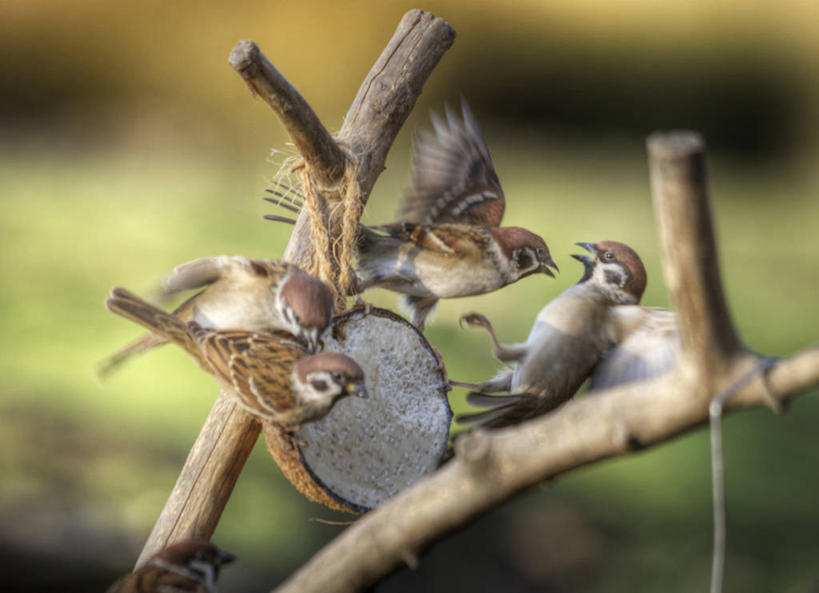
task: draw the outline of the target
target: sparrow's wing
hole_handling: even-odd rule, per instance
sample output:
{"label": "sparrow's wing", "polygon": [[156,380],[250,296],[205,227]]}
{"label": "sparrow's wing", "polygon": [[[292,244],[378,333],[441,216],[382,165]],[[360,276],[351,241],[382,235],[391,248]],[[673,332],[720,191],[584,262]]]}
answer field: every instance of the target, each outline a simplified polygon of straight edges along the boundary
{"label": "sparrow's wing", "polygon": [[251,259],[239,256],[230,256],[224,255],[200,258],[177,266],[165,281],[164,294],[173,294],[181,291],[199,288],[213,283],[222,278],[239,275],[268,277],[285,271],[288,264],[272,260],[263,260]]}
{"label": "sparrow's wing", "polygon": [[400,208],[398,220],[425,224],[436,223],[461,223],[485,226],[499,226],[504,212],[505,198],[485,140],[472,113],[465,101],[462,101],[462,119],[457,117],[447,106],[445,123],[434,112],[431,116],[435,132],[420,130],[414,140],[412,185],[406,194]]}
{"label": "sparrow's wing", "polygon": [[638,307],[615,307],[613,311],[614,317],[612,321],[619,335],[610,349],[606,351],[592,373],[589,391],[600,390],[624,383],[649,379],[661,375],[674,367],[680,350],[680,340],[676,317],[672,312],[656,308]]}
{"label": "sparrow's wing", "polygon": [[491,237],[483,228],[462,224],[440,224],[428,225],[409,223],[393,223],[372,228],[387,234],[391,238],[399,240],[420,249],[445,255],[457,255],[463,257],[473,256],[479,258]]}
{"label": "sparrow's wing", "polygon": [[264,416],[275,417],[293,408],[293,399],[290,385],[291,373],[298,359],[306,354],[304,347],[287,338],[289,334],[283,332],[264,334],[239,330],[203,330],[193,321],[188,327],[199,343],[215,375],[225,383],[231,385],[246,407]]}

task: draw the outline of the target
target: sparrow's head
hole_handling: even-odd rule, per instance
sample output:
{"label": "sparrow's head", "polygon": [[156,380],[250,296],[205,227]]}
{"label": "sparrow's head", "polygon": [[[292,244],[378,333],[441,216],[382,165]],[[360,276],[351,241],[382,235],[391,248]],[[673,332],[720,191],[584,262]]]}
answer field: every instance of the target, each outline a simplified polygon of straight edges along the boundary
{"label": "sparrow's head", "polygon": [[286,330],[306,342],[310,351],[315,353],[321,346],[320,337],[330,321],[333,313],[334,305],[333,296],[325,284],[313,276],[305,272],[298,270],[288,275],[283,282],[278,294],[277,306],[281,317],[287,325]]}
{"label": "sparrow's head", "polygon": [[147,563],[186,577],[203,585],[207,591],[213,593],[216,580],[222,565],[232,562],[236,558],[233,554],[221,549],[209,542],[196,540],[187,540],[168,546],[156,554]]}
{"label": "sparrow's head", "polygon": [[602,241],[594,244],[585,242],[575,243],[591,253],[595,257],[590,257],[584,254],[571,254],[574,258],[582,262],[585,269],[584,274],[579,283],[591,282],[606,299],[615,304],[638,304],[646,287],[646,271],[640,258],[636,252],[625,244],[613,241]]}
{"label": "sparrow's head", "polygon": [[551,256],[547,245],[541,237],[525,229],[518,227],[491,227],[489,231],[510,263],[513,281],[538,272],[554,277],[552,270],[560,271]]}
{"label": "sparrow's head", "polygon": [[368,396],[364,382],[364,373],[360,366],[351,358],[341,353],[325,351],[305,357],[299,360],[295,368],[295,378],[298,384],[296,393],[303,403],[318,404],[318,407],[326,407],[327,411],[337,399],[350,395],[364,398]]}

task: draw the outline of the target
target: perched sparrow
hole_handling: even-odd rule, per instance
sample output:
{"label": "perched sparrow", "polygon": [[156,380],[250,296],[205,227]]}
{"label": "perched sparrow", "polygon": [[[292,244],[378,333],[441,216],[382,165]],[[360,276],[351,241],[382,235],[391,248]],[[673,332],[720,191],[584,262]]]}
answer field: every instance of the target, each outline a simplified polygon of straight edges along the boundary
{"label": "perched sparrow", "polygon": [[171,545],[154,555],[140,568],[120,578],[107,589],[107,593],[215,593],[215,582],[218,577],[221,565],[235,561],[235,556],[208,542],[190,540]]}
{"label": "perched sparrow", "polygon": [[236,396],[238,403],[251,413],[291,430],[304,423],[320,419],[328,413],[337,399],[347,395],[366,397],[363,372],[356,362],[341,353],[326,352],[310,355],[305,347],[282,333],[254,332],[230,329],[214,330],[204,328],[195,321],[185,322],[163,311],[124,289],[116,287],[105,304],[109,310],[138,323],[182,347],[229,392]]}
{"label": "perched sparrow", "polygon": [[[434,133],[422,129],[414,144],[412,187],[404,198],[399,214],[400,222],[372,227],[360,227],[357,243],[359,290],[379,286],[402,294],[402,302],[410,311],[414,325],[423,328],[426,319],[441,298],[454,298],[489,293],[539,271],[553,277],[552,268],[558,270],[542,237],[521,227],[499,227],[505,208],[505,198],[484,138],[468,106],[462,102],[462,121],[447,108],[447,123],[433,114]],[[265,218],[287,222],[285,218],[270,215]]]}
{"label": "perched sparrow", "polygon": [[[638,255],[628,246],[610,240],[594,244],[577,243],[595,256],[572,255],[584,264],[585,271],[580,281],[547,304],[540,312],[525,343],[505,346],[499,344],[489,321],[480,314],[471,314],[461,318],[470,325],[483,327],[489,331],[496,357],[503,362],[514,363],[514,367],[491,380],[478,384],[453,383],[477,389],[467,396],[467,402],[489,410],[461,416],[458,421],[489,427],[502,427],[548,412],[572,397],[586,379],[593,374],[593,386],[598,388],[662,373],[673,363],[678,343],[675,320],[670,312],[636,306],[646,286],[646,271]],[[653,348],[658,348],[658,356],[650,355]],[[488,395],[503,391],[508,395]]]}
{"label": "perched sparrow", "polygon": [[[172,314],[184,321],[195,321],[202,327],[210,329],[239,328],[251,331],[284,330],[305,341],[312,352],[319,349],[321,334],[330,321],[334,305],[331,293],[323,283],[294,265],[280,261],[252,259],[236,256],[218,256],[197,259],[176,267],[164,284],[164,294],[171,294],[186,290],[205,288],[179,306]],[[167,342],[163,336],[148,334],[113,355],[100,366],[100,374],[107,374],[133,355],[144,352]]]}

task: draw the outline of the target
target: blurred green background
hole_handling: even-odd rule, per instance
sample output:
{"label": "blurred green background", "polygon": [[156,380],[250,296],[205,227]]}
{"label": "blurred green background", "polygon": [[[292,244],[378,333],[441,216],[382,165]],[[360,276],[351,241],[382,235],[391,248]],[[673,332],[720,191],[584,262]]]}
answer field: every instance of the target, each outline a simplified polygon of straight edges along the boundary
{"label": "blurred green background", "polygon": [[[2,347],[0,382],[0,547],[13,590],[99,591],[132,565],[217,394],[216,384],[176,349],[164,348],[135,361],[103,384],[95,380],[94,364],[141,332],[106,312],[102,304],[109,289],[118,283],[149,296],[172,266],[199,256],[221,254],[279,257],[290,229],[260,220],[271,209],[259,198],[289,150],[281,126],[263,102],[254,100],[226,60],[238,39],[253,39],[314,107],[329,129],[338,129],[359,85],[411,2],[247,2],[239,7],[214,1],[118,3],[68,0],[0,3],[0,248]],[[574,241],[623,240],[638,250],[650,271],[646,304],[667,305],[649,196],[643,141],[653,129],[694,128],[706,135],[723,277],[734,318],[747,345],[764,354],[787,354],[819,340],[819,171],[819,6],[814,2],[659,3],[573,0],[499,2],[431,1],[419,6],[447,19],[458,33],[396,143],[365,214],[365,222],[388,222],[407,182],[411,130],[428,123],[428,111],[467,97],[483,128],[509,201],[505,223],[526,226],[545,237],[563,272],[557,279],[531,278],[488,296],[445,302],[426,335],[442,352],[454,379],[482,380],[496,368],[483,334],[459,329],[455,320],[467,309],[487,313],[505,341],[521,341],[542,305],[580,277],[579,265],[569,258]],[[380,591],[703,591],[709,579],[711,530],[707,434],[699,431],[643,453],[577,471],[531,490],[430,551],[416,572],[401,571],[376,588]],[[797,400],[783,417],[759,409],[728,418],[725,428],[729,533],[726,591],[811,593],[819,590],[819,456],[816,437],[819,403],[816,394]],[[345,518],[303,500],[283,478],[260,443],[242,475],[213,540],[241,557],[222,578],[222,591],[267,591],[343,528],[311,520]],[[455,413],[466,410],[463,389],[450,394]],[[395,296],[374,291],[369,299],[393,308]]]}

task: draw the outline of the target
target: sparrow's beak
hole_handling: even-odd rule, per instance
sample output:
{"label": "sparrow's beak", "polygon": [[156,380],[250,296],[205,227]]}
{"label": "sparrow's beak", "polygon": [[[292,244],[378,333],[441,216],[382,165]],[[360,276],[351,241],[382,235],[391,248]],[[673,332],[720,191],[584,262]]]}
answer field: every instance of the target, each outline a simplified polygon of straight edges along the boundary
{"label": "sparrow's beak", "polygon": [[351,382],[347,384],[346,388],[347,394],[366,399],[369,395],[363,380],[357,383]]}
{"label": "sparrow's beak", "polygon": [[597,251],[595,245],[595,244],[587,242],[578,242],[574,244],[583,248],[589,252],[596,255]]}
{"label": "sparrow's beak", "polygon": [[550,268],[552,268],[559,273],[559,268],[550,255],[540,264],[540,272],[541,272],[555,279],[555,275]]}
{"label": "sparrow's beak", "polygon": [[[594,264],[594,259],[586,255],[582,254],[571,254],[572,257],[579,261],[583,263],[587,268]],[[574,244],[583,248],[594,255],[596,255],[596,249],[594,243],[584,242],[579,242]]]}
{"label": "sparrow's beak", "polygon": [[236,560],[236,556],[233,554],[223,549],[219,549],[218,557],[218,561],[220,565],[230,563]]}

